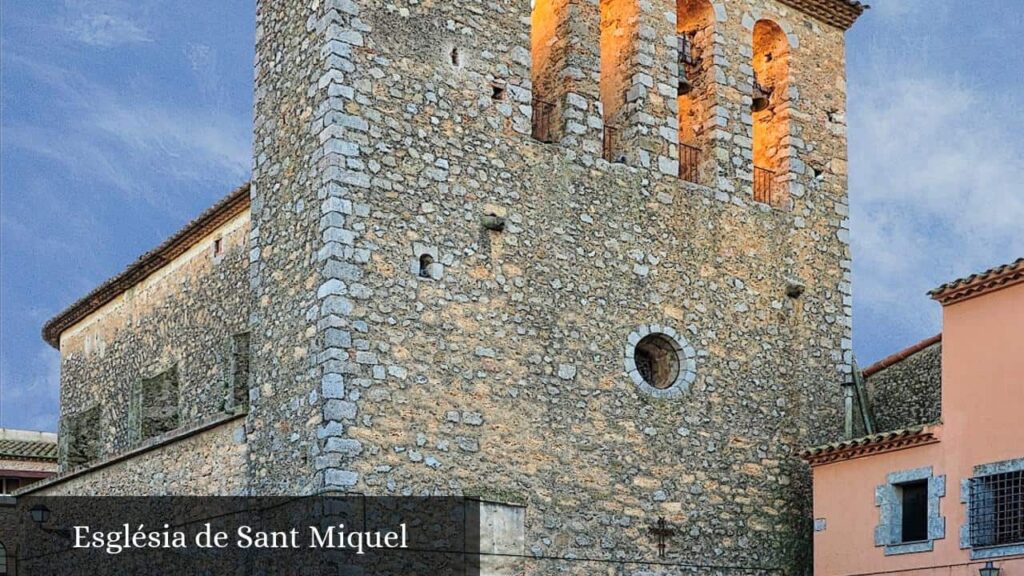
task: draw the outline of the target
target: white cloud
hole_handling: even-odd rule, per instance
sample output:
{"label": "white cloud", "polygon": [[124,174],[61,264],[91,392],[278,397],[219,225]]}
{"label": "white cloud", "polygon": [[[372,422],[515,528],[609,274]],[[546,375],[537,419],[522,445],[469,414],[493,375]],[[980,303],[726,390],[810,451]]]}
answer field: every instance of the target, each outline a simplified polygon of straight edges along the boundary
{"label": "white cloud", "polygon": [[[925,77],[893,79],[892,75],[878,75],[851,97],[856,104],[851,132],[851,200],[854,259],[854,281],[858,320],[888,318],[893,330],[902,333],[906,344],[940,330],[938,308],[923,292],[947,281],[1005,263],[1024,254],[1024,237],[1020,233],[1024,212],[1024,196],[1019,185],[1024,179],[1024,144],[1019,140],[1015,117],[970,89],[939,78]],[[868,331],[879,334],[878,326]]]}
{"label": "white cloud", "polygon": [[73,38],[80,42],[93,46],[108,47],[152,41],[149,32],[131,16],[132,5],[112,0],[73,0],[65,3],[65,31]]}
{"label": "white cloud", "polygon": [[98,179],[126,197],[152,199],[153,182],[157,180],[183,182],[208,182],[212,174],[223,175],[225,180],[233,183],[243,181],[249,173],[251,154],[249,119],[230,116],[219,107],[202,105],[188,106],[162,102],[157,98],[139,98],[127,93],[113,91],[71,70],[11,56],[8,61],[22,67],[37,80],[53,90],[62,121],[43,125],[10,122],[5,128],[5,145],[30,151],[46,158],[78,178]]}

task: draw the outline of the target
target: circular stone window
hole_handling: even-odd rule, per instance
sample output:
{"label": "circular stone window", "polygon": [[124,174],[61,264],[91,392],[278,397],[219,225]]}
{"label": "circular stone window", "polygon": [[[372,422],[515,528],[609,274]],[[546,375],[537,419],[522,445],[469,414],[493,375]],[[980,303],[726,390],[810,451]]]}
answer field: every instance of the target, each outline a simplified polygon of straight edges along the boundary
{"label": "circular stone window", "polygon": [[683,336],[671,328],[658,325],[643,325],[629,335],[624,361],[626,371],[639,388],[653,396],[661,398],[674,397],[686,392],[695,379],[696,371],[695,352]]}

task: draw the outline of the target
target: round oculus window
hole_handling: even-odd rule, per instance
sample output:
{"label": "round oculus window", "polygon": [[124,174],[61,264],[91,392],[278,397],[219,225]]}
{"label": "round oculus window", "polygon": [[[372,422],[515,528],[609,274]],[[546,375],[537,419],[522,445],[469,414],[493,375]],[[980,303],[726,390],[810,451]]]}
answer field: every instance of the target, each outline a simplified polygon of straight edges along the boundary
{"label": "round oculus window", "polygon": [[672,328],[656,324],[640,326],[629,335],[624,360],[626,372],[640,389],[656,397],[663,398],[677,396],[687,391],[696,378],[696,353],[684,337]]}

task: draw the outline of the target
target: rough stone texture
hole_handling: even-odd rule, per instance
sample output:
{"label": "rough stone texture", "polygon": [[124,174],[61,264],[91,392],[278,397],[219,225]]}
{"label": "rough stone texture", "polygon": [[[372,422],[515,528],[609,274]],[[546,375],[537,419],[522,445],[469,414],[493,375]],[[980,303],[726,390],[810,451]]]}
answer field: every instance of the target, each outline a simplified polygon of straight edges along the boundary
{"label": "rough stone texture", "polygon": [[883,432],[912,427],[917,425],[939,422],[941,418],[941,343],[937,343],[867,377],[866,381],[871,407],[877,430]]}
{"label": "rough stone texture", "polygon": [[[773,2],[724,1],[715,10],[715,187],[686,186],[676,178],[677,109],[659,88],[677,86],[674,3],[637,3],[636,48],[637,139],[625,167],[601,161],[600,5],[570,1],[565,74],[572,74],[572,111],[556,146],[531,140],[530,16],[526,2],[364,2],[265,2],[260,4],[253,249],[255,384],[260,390],[250,415],[254,488],[263,491],[335,488],[390,494],[490,491],[527,495],[527,546],[533,555],[641,558],[654,550],[645,525],[660,514],[686,527],[671,548],[684,557],[773,566],[799,565],[810,529],[806,470],[789,456],[794,448],[839,437],[840,384],[850,372],[850,292],[845,157],[842,33]],[[753,24],[760,18],[776,19],[792,47],[789,67],[786,205],[775,211],[751,202],[753,121],[749,112]],[[687,395],[662,401],[640,392],[621,367],[626,338],[639,322],[678,325],[696,350],[697,376]],[[434,247],[445,274],[425,279],[417,274],[418,245]],[[503,233],[480,226],[488,213],[507,219]],[[798,300],[784,294],[793,277],[807,286]],[[505,99],[494,99],[494,84],[506,86]]]}
{"label": "rough stone texture", "polygon": [[188,496],[221,495],[228,496],[248,494],[247,458],[248,452],[242,420],[226,418],[226,422],[194,434],[158,439],[149,446],[143,444],[127,457],[117,456],[102,460],[83,473],[43,480],[28,489],[36,496],[80,496],[99,495],[106,496],[165,495]]}
{"label": "rough stone texture", "polygon": [[139,388],[139,404],[137,408],[140,421],[138,427],[141,439],[149,438],[173,430],[179,426],[180,417],[179,412],[179,385],[176,365],[152,378],[142,379]]}
{"label": "rough stone texture", "polygon": [[4,554],[6,563],[5,567],[8,574],[17,574],[18,567],[15,561],[18,551],[13,544],[17,541],[21,528],[21,520],[18,516],[15,498],[0,495],[0,549],[0,554]]}
{"label": "rough stone texture", "polygon": [[64,469],[82,465],[99,458],[102,452],[101,425],[102,410],[100,405],[94,405],[88,408],[66,417],[62,424],[59,443],[59,462]]}
{"label": "rough stone texture", "polygon": [[[477,494],[492,501],[524,503],[528,572],[601,572],[620,559],[632,574],[657,553],[647,527],[661,515],[680,528],[669,544],[670,560],[801,572],[808,565],[811,522],[808,473],[794,451],[840,438],[841,385],[852,371],[842,32],[769,0],[715,1],[708,130],[707,188],[677,179],[679,129],[677,99],[678,64],[675,1],[637,2],[630,23],[626,104],[625,166],[602,160],[600,2],[564,0],[549,13],[568,15],[554,36],[560,61],[552,70],[572,88],[559,95],[558,144],[542,144],[530,138],[534,103],[529,4],[524,1],[275,0],[258,2],[254,153],[249,270],[251,302],[250,408],[246,422],[248,487],[255,494],[304,494],[325,489],[373,494]],[[749,111],[753,26],[762,17],[777,21],[789,44],[786,137],[782,138],[787,201],[774,208],[752,202],[753,119]],[[639,324],[676,327],[694,351],[691,387],[675,397],[657,398],[640,390],[624,369],[623,350]],[[184,421],[197,411],[218,409],[218,398],[189,376],[180,362]],[[83,408],[87,367],[66,359],[65,400],[71,411]],[[171,360],[140,362],[155,351],[144,350],[123,373],[146,376]],[[106,415],[105,447],[118,447],[120,414]],[[216,376],[209,340],[188,363],[209,366],[210,387]],[[210,329],[212,341],[225,344],[238,327]],[[798,299],[785,294],[795,279],[806,287]],[[423,253],[434,259],[426,278],[418,272]],[[145,334],[160,310],[132,326]],[[505,220],[501,231],[483,224],[494,216]],[[181,339],[173,330],[165,333],[176,351]]]}
{"label": "rough stone texture", "polygon": [[[246,212],[226,224],[171,263],[61,335],[61,409],[60,440],[62,470],[129,449],[146,438],[234,408],[231,387],[231,336],[248,330],[250,299],[246,278],[247,259],[245,248],[249,218]],[[216,238],[221,238],[222,253],[214,256],[212,244]],[[176,386],[160,375],[172,375]]]}

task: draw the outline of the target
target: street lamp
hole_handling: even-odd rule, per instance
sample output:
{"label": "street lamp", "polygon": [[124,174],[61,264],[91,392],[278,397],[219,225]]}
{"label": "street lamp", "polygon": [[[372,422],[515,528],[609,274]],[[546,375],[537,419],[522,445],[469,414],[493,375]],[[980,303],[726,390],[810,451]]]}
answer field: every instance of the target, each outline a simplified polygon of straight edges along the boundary
{"label": "street lamp", "polygon": [[29,510],[32,519],[36,524],[41,525],[47,523],[50,517],[50,510],[44,505],[38,504]]}
{"label": "street lamp", "polygon": [[993,561],[987,561],[983,567],[979,569],[980,576],[999,576],[1001,569],[994,566]]}
{"label": "street lamp", "polygon": [[71,535],[70,529],[62,528],[54,528],[45,526],[49,521],[51,514],[50,510],[44,504],[37,504],[30,509],[29,513],[34,523],[44,532],[51,533],[66,539],[70,539]]}

